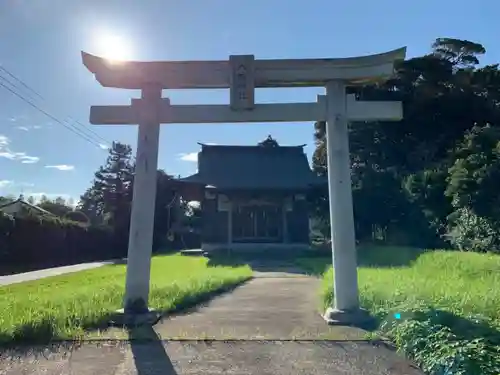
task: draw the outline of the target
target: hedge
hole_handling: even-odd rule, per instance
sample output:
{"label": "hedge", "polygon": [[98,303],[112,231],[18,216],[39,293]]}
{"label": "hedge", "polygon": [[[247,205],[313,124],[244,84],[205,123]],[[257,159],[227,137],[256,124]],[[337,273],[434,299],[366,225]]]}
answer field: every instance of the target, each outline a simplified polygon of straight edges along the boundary
{"label": "hedge", "polygon": [[126,242],[118,238],[109,226],[91,226],[58,218],[29,216],[15,217],[0,213],[0,273],[19,272],[30,270],[101,260],[120,258],[126,256]]}

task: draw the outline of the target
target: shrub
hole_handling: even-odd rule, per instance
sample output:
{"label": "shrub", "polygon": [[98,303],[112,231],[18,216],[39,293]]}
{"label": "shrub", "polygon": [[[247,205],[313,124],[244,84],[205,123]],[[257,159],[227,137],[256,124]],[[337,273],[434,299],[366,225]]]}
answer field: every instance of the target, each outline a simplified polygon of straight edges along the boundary
{"label": "shrub", "polygon": [[30,216],[14,218],[4,214],[0,214],[0,264],[19,269],[33,269],[120,257],[125,256],[125,249],[116,245],[118,243],[110,227],[102,226],[90,226],[54,217],[40,217]]}
{"label": "shrub", "polygon": [[68,220],[76,222],[84,223],[85,224],[89,224],[90,222],[89,218],[83,212],[79,211],[69,211],[64,217]]}
{"label": "shrub", "polygon": [[499,225],[491,220],[477,215],[470,209],[465,207],[457,209],[450,217],[450,229],[447,235],[449,242],[455,247],[463,251],[486,252],[490,251],[500,253],[500,238],[498,237]]}

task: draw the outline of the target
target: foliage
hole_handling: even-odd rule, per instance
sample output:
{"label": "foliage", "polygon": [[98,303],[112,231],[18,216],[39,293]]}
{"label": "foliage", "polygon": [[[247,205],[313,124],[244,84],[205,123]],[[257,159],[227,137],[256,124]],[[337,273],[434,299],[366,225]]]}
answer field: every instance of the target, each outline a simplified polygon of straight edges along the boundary
{"label": "foliage", "polygon": [[465,251],[487,252],[489,251],[500,252],[500,240],[499,233],[500,227],[497,222],[493,222],[486,217],[477,216],[469,207],[463,207],[456,210],[450,217],[449,224],[450,230],[447,236],[450,242],[460,250]]}
{"label": "foliage", "polygon": [[132,189],[134,166],[132,160],[132,151],[131,146],[114,141],[110,150],[105,165],[99,167],[95,174],[95,178],[92,185],[81,197],[77,208],[84,213],[95,222],[104,222],[106,216],[106,222],[110,225],[117,231],[128,231],[128,219],[130,215],[132,195]]}
{"label": "foliage", "polygon": [[[48,199],[46,196],[42,196],[40,201],[37,206],[59,217],[63,217],[74,209],[69,204],[63,197],[58,197],[53,200]],[[28,203],[34,204],[34,200],[33,197],[28,197]],[[32,199],[30,203],[30,198]]]}
{"label": "foliage", "polygon": [[[482,45],[471,41],[448,38],[437,38],[429,54],[404,61],[398,64],[395,76],[386,83],[347,89],[360,100],[395,100],[403,102],[404,118],[398,123],[384,122],[352,123],[349,128],[354,206],[357,238],[362,241],[376,239],[392,242],[434,247],[444,245],[443,236],[451,240],[458,229],[456,219],[468,209],[475,215],[486,220],[498,234],[500,217],[500,203],[494,187],[500,176],[499,160],[500,72],[497,65],[479,66],[479,57],[487,52]],[[315,151],[313,155],[313,169],[320,175],[326,175],[327,170],[325,122],[317,122],[315,126]],[[328,204],[326,190],[313,197],[313,213],[321,221],[328,222]],[[473,228],[469,228],[468,235],[475,236]],[[468,241],[476,241],[473,236]]]}
{"label": "foliage", "polygon": [[0,263],[4,267],[12,267],[17,268],[22,267],[26,270],[98,260],[110,259],[124,256],[124,249],[116,247],[112,231],[106,226],[84,226],[78,223],[54,217],[39,217],[29,215],[15,218],[5,214],[0,214],[0,243],[3,250],[0,254]]}
{"label": "foliage", "polygon": [[498,375],[500,368],[500,333],[490,326],[490,321],[474,316],[464,319],[450,313],[430,307],[425,307],[418,310],[398,310],[397,317],[404,316],[412,317],[404,320],[394,319],[382,325],[381,329],[392,338],[400,350],[410,357],[428,374],[493,375]]}
{"label": "foliage", "polygon": [[[92,184],[81,197],[77,209],[83,212],[89,219],[91,223],[105,223],[113,228],[117,241],[123,246],[127,245],[132,202],[135,166],[132,156],[132,151],[130,146],[115,141],[111,148],[105,165],[101,166],[95,174],[95,178]],[[165,246],[177,248],[180,246],[178,238],[174,238],[172,242],[168,240],[170,231],[184,214],[172,182],[173,177],[160,170],[157,174],[157,190],[155,208],[155,220],[153,246],[155,250]]]}
{"label": "foliage", "polygon": [[[429,374],[499,375],[500,371],[500,290],[494,287],[500,282],[500,255],[469,253],[453,251],[430,251],[393,247],[367,247],[358,251],[361,305],[378,317],[380,334],[391,339],[401,351],[413,359]],[[298,263],[315,273],[323,273],[323,286],[321,292],[323,306],[332,306],[333,294],[331,284],[333,277],[330,258],[320,259],[300,259]]]}
{"label": "foliage", "polygon": [[67,213],[66,213],[64,217],[67,220],[81,223],[86,224],[90,224],[90,220],[89,219],[83,212],[79,211],[71,211]]}
{"label": "foliage", "polygon": [[[110,314],[120,308],[123,301],[126,265],[111,265],[95,269],[28,282],[0,287],[0,344],[47,342],[56,339],[83,338],[88,330],[99,328],[109,320]],[[205,296],[243,281],[252,276],[249,266],[231,267],[208,267],[206,258],[171,255],[169,256],[157,256],[152,259],[150,306],[161,311],[170,311],[192,305]]]}
{"label": "foliage", "polygon": [[0,196],[0,206],[10,203],[14,201],[15,201],[15,197],[11,196]]}

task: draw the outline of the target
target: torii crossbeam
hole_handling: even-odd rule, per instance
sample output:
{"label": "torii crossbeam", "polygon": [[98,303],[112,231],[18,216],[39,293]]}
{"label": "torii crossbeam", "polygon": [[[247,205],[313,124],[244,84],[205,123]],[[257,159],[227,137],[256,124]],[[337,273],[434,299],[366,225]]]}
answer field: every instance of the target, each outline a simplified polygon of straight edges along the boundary
{"label": "torii crossbeam", "polygon": [[[360,57],[332,59],[256,60],[253,55],[232,56],[226,61],[128,62],[113,62],[82,52],[83,64],[94,74],[97,81],[105,87],[142,90],[142,99],[133,99],[130,106],[92,106],[89,120],[93,124],[139,124],[136,173],[134,184],[124,308],[125,314],[134,315],[146,313],[149,291],[158,149],[160,124],[177,123],[295,122],[326,121],[330,217],[334,274],[334,305],[324,314],[328,323],[351,324],[367,317],[359,305],[356,256],[347,125],[349,121],[397,121],[403,118],[401,102],[372,102],[356,101],[354,96],[346,95],[346,87],[362,85],[387,80],[394,72],[394,62],[405,59],[406,47],[382,54]],[[255,87],[315,87],[326,87],[326,95],[317,96],[316,101],[306,103],[258,104],[254,102]],[[172,105],[168,99],[162,98],[162,89],[201,89],[230,88],[230,105]]]}

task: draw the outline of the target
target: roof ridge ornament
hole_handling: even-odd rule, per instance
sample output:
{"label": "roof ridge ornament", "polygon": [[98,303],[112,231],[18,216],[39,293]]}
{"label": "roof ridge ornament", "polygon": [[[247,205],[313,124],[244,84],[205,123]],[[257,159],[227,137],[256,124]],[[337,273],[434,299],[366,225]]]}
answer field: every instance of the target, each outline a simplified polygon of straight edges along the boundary
{"label": "roof ridge ornament", "polygon": [[258,146],[267,147],[269,148],[274,147],[280,147],[278,142],[274,139],[273,139],[271,135],[267,135],[269,136],[264,140],[258,143]]}

